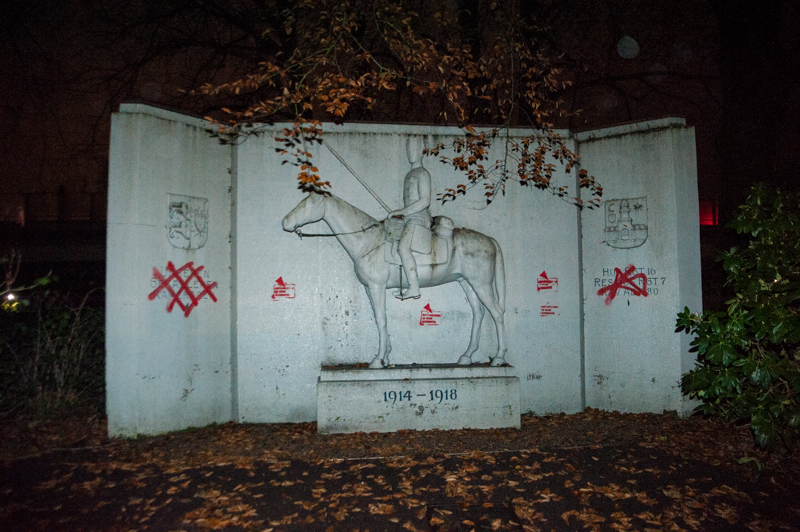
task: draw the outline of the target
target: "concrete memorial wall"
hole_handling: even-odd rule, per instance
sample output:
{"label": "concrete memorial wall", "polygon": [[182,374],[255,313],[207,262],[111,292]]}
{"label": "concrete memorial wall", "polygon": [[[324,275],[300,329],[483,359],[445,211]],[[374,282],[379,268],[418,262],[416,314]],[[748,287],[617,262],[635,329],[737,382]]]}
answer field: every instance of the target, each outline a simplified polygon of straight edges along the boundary
{"label": "concrete memorial wall", "polygon": [[[283,230],[281,220],[306,196],[296,188],[296,167],[284,163],[273,134],[281,125],[263,128],[266,134],[226,147],[210,136],[206,122],[140,104],[122,105],[112,122],[108,247],[107,364],[109,431],[112,435],[148,434],[230,420],[245,422],[298,422],[318,419],[317,385],[339,386],[332,375],[340,366],[371,362],[378,349],[378,333],[369,298],[354,274],[353,262],[335,237],[301,237]],[[589,170],[605,187],[603,207],[582,212],[545,192],[510,184],[506,194],[484,210],[478,189],[453,203],[432,202],[431,214],[449,216],[457,226],[481,232],[497,240],[505,263],[507,359],[515,385],[494,387],[518,395],[518,412],[578,412],[586,406],[632,411],[686,410],[676,382],[692,363],[686,336],[673,333],[675,314],[685,305],[700,308],[700,271],[694,133],[681,120],[669,119],[575,135],[562,132]],[[386,310],[393,366],[454,364],[469,345],[472,314],[465,293],[457,282],[423,289],[421,299],[400,301],[387,293]],[[350,124],[339,126],[324,124],[325,140],[393,210],[402,207],[402,183],[410,167],[404,147],[408,136],[419,135],[447,144],[462,131],[450,127]],[[386,212],[324,145],[308,146],[322,178],[331,182],[333,194],[380,221]],[[371,413],[399,394],[374,370],[366,388],[374,391],[339,401],[339,408]],[[436,388],[416,390],[423,411],[433,413],[443,398],[460,417],[474,399],[438,383]],[[423,159],[435,194],[464,181],[456,171],[431,157]],[[487,312],[481,327],[481,346],[472,360],[484,363],[498,350],[494,323]],[[302,227],[305,233],[331,233],[324,221]],[[575,189],[575,175],[561,174],[557,179]],[[488,159],[502,157],[498,142]],[[426,419],[418,428],[428,428],[436,420]]]}
{"label": "concrete memorial wall", "polygon": [[[582,212],[583,281],[586,295],[584,329],[586,405],[609,410],[660,412],[664,410],[689,413],[695,404],[682,396],[676,377],[694,367],[695,354],[689,352],[690,335],[674,333],[675,314],[686,306],[694,310],[701,310],[700,246],[694,129],[685,127],[682,119],[665,119],[609,128],[577,134],[582,164],[600,178],[605,189],[603,209]],[[608,154],[626,154],[612,157]]]}
{"label": "concrete memorial wall", "polygon": [[106,374],[109,433],[115,435],[149,434],[231,420],[231,340],[230,259],[231,205],[229,190],[231,149],[209,138],[206,122],[148,106],[126,104],[112,119],[109,183],[106,306]]}

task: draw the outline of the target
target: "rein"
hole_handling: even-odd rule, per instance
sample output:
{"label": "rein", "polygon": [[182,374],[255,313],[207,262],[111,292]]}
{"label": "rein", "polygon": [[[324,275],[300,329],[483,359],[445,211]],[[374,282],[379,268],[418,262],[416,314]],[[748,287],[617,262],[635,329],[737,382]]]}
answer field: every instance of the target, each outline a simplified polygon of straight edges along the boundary
{"label": "rein", "polygon": [[299,228],[294,231],[301,239],[304,237],[331,237],[363,233],[372,228],[380,225],[381,222],[376,222],[368,226],[363,228],[355,231],[350,232],[338,233],[303,233]]}

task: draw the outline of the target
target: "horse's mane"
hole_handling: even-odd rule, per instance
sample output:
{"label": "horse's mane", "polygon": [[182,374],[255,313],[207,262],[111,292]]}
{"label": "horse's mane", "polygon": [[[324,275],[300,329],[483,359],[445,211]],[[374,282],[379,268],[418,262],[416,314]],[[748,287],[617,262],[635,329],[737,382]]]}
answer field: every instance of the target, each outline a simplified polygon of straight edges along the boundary
{"label": "horse's mane", "polygon": [[356,218],[358,219],[358,222],[363,228],[378,223],[376,219],[344,200],[331,193],[326,193],[325,196],[327,196],[338,204],[340,208],[349,212]]}

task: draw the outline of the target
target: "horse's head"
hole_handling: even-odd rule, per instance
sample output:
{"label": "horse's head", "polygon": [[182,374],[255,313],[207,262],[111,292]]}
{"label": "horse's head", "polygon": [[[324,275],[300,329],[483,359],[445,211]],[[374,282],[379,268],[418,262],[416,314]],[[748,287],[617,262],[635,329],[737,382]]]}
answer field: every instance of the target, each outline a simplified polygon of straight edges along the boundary
{"label": "horse's head", "polygon": [[321,220],[325,213],[324,202],[325,196],[316,192],[312,192],[304,199],[289,213],[284,218],[282,222],[282,226],[285,231],[292,232],[304,225]]}

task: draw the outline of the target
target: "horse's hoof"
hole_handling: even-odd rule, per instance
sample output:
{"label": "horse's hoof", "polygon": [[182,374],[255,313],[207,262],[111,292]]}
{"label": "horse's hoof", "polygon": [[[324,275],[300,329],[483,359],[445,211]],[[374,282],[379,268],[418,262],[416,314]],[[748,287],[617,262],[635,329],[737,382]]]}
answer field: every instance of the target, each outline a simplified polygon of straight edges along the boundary
{"label": "horse's hoof", "polygon": [[472,365],[472,358],[466,355],[462,355],[458,360],[457,364],[460,365]]}
{"label": "horse's hoof", "polygon": [[385,365],[383,359],[382,359],[377,356],[371,361],[371,362],[368,367],[372,369],[382,369]]}
{"label": "horse's hoof", "polygon": [[493,366],[501,366],[505,363],[505,359],[502,357],[496,357],[491,359],[491,361],[490,365]]}

